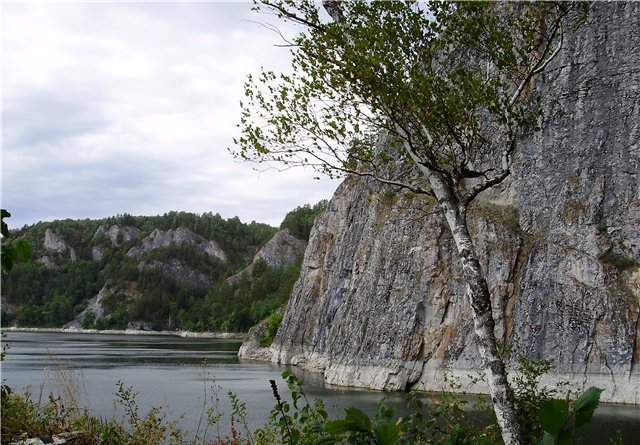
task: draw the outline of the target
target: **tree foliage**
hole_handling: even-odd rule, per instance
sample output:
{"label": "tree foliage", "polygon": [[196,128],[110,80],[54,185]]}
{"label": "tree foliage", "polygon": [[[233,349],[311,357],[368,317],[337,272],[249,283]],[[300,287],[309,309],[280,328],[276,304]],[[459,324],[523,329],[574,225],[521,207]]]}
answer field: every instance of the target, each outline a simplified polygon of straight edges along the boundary
{"label": "tree foliage", "polygon": [[[280,17],[305,25],[307,29],[289,43],[293,46],[293,71],[284,75],[265,70],[257,77],[249,76],[240,127],[242,131],[235,154],[243,159],[310,166],[330,176],[348,173],[373,177],[383,182],[422,193],[432,194],[426,177],[420,171],[426,167],[445,176],[460,199],[468,202],[483,190],[503,180],[509,173],[509,163],[519,136],[535,125],[540,109],[531,88],[533,82],[560,47],[561,21],[568,11],[569,3],[537,3],[435,2],[427,4],[415,2],[343,2],[340,11],[343,22],[325,22],[313,2],[265,1],[262,6],[274,10]],[[389,135],[386,150],[376,143],[381,133]],[[400,158],[408,160],[413,168],[394,168]]]}
{"label": "tree foliage", "polygon": [[31,257],[32,249],[30,244],[25,239],[17,239],[9,240],[10,232],[4,218],[8,218],[12,215],[7,210],[1,209],[0,221],[1,226],[0,230],[2,238],[2,241],[0,249],[1,261],[1,267],[2,273],[10,272],[15,262],[22,261],[26,261]]}
{"label": "tree foliage", "polygon": [[283,221],[280,226],[280,229],[288,229],[292,235],[302,240],[307,241],[316,218],[320,214],[327,208],[328,202],[327,200],[323,200],[312,206],[308,204],[298,207],[287,213]]}

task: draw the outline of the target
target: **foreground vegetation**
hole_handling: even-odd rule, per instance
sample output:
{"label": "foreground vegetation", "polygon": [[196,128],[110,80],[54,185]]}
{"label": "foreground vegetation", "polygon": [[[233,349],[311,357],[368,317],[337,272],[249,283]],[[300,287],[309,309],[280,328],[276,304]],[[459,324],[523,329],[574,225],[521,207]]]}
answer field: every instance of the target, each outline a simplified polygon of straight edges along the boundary
{"label": "foreground vegetation", "polygon": [[[247,427],[247,406],[230,392],[231,412],[225,414],[219,410],[219,388],[214,385],[209,393],[209,401],[189,415],[199,416],[198,430],[191,434],[181,430],[176,421],[167,419],[161,408],[155,407],[141,414],[133,389],[118,383],[116,402],[124,413],[123,422],[95,417],[79,408],[77,386],[62,371],[57,394],[52,394],[45,403],[35,402],[30,393],[19,395],[2,386],[2,443],[33,437],[57,435],[73,443],[91,445],[112,445],[201,444],[218,445],[325,444],[384,445],[407,444],[442,445],[490,445],[502,443],[500,432],[489,405],[481,397],[472,407],[486,413],[485,422],[472,421],[467,414],[468,402],[463,393],[443,392],[434,403],[426,404],[415,391],[407,394],[408,410],[407,416],[399,417],[394,409],[380,402],[373,417],[354,407],[345,409],[344,417],[330,420],[322,400],[309,401],[295,376],[290,371],[283,374],[291,400],[285,400],[275,381],[270,381],[274,396],[274,407],[266,424],[254,430]],[[521,423],[528,445],[567,445],[576,443],[575,430],[590,421],[599,401],[601,390],[591,387],[571,402],[569,393],[563,400],[553,398],[564,394],[562,385],[551,389],[539,386],[539,379],[549,368],[549,363],[522,360],[514,386]],[[451,389],[459,390],[455,382],[449,382]],[[611,444],[620,444],[621,440],[612,440]]]}

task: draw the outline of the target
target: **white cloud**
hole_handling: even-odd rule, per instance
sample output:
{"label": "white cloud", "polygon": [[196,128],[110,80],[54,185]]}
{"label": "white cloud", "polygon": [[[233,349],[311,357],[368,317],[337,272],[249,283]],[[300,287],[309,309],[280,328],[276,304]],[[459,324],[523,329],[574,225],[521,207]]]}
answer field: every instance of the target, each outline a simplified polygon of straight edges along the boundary
{"label": "white cloud", "polygon": [[227,151],[236,132],[245,77],[263,66],[285,71],[289,64],[288,50],[276,47],[280,37],[251,21],[272,19],[251,13],[251,3],[84,3],[4,3],[2,23],[3,63],[2,206],[12,211],[11,227],[53,218],[95,218],[126,212],[134,214],[158,214],[173,210],[220,212],[224,216],[278,224],[286,212],[299,205],[329,197],[337,185],[336,181],[313,181],[311,172],[291,170],[284,173],[256,173],[251,166],[234,160]]}

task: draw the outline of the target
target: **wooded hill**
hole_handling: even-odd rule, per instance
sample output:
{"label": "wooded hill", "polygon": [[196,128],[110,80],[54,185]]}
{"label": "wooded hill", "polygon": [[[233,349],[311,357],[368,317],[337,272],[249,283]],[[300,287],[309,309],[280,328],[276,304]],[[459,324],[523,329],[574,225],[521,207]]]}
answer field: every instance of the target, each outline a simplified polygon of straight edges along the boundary
{"label": "wooded hill", "polygon": [[[207,213],[200,215],[182,212],[170,212],[160,216],[134,216],[126,214],[98,220],[62,220],[38,223],[12,232],[12,238],[26,238],[33,248],[32,260],[27,263],[17,263],[9,274],[2,276],[2,325],[41,327],[79,326],[85,328],[112,329],[182,329],[186,330],[242,332],[269,315],[286,302],[292,287],[299,274],[300,262],[313,220],[326,207],[326,200],[314,205],[304,205],[288,213],[280,228],[286,231],[273,238],[280,229],[261,223],[242,223],[238,217],[224,219],[218,214]],[[248,266],[247,273],[239,273]]]}

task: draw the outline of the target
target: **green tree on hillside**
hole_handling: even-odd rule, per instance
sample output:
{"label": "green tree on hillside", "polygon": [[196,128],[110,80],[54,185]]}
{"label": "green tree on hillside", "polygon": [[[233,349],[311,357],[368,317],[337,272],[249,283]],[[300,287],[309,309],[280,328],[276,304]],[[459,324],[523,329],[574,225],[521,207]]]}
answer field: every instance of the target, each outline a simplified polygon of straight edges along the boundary
{"label": "green tree on hillside", "polygon": [[323,200],[312,206],[308,204],[298,207],[287,213],[283,221],[280,226],[280,229],[289,229],[292,235],[300,239],[308,241],[311,229],[317,216],[325,210],[328,204],[328,200]]}
{"label": "green tree on hillside", "polygon": [[281,18],[303,26],[304,31],[288,44],[293,48],[293,69],[290,75],[264,71],[257,77],[248,76],[240,126],[242,132],[235,155],[250,161],[283,163],[289,166],[309,166],[330,176],[348,174],[372,178],[396,189],[433,197],[449,228],[459,254],[471,306],[478,347],[484,363],[495,411],[506,445],[523,443],[512,391],[507,380],[505,364],[497,349],[490,294],[467,224],[468,206],[480,193],[503,182],[511,172],[512,159],[522,135],[536,126],[541,110],[535,92],[536,80],[561,49],[566,18],[574,3],[404,2],[324,1],[322,5],[333,21],[325,21],[315,1],[265,0],[261,5]]}

